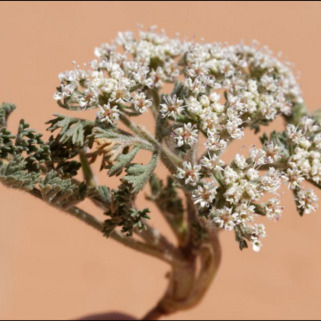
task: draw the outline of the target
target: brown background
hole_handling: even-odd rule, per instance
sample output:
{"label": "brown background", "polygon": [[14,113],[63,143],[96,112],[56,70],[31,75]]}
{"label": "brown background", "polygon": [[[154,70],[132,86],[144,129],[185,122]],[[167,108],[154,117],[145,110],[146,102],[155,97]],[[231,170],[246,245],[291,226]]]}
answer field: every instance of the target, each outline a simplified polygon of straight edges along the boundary
{"label": "brown background", "polygon": [[[205,37],[207,41],[249,42],[254,38],[276,51],[282,51],[289,60],[296,63],[296,70],[302,72],[301,82],[308,106],[312,110],[321,106],[321,2],[231,3],[197,2],[120,2],[18,3],[0,2],[0,101],[15,102],[20,108],[12,118],[12,126],[16,126],[19,118],[24,117],[38,130],[45,130],[44,122],[55,112],[61,112],[52,98],[59,72],[71,68],[71,61],[84,62],[92,60],[94,47],[113,38],[119,30],[135,29],[138,22],[148,26],[156,24],[166,29],[170,35],[179,32],[185,36]],[[157,300],[165,289],[166,283],[164,276],[167,270],[167,266],[143,255],[137,254],[103,238],[94,231],[61,213],[22,193],[6,189],[0,185],[0,319],[54,319],[75,318],[89,313],[119,310],[138,316],[143,315]],[[222,234],[224,257],[220,273],[205,300],[195,310],[175,315],[176,319],[302,319],[319,319],[321,315],[321,219],[320,212],[302,219],[296,213],[292,198],[288,195],[285,199],[287,208],[284,217],[279,224],[268,224],[269,230],[263,251],[259,255],[248,251],[240,253],[230,233]]]}

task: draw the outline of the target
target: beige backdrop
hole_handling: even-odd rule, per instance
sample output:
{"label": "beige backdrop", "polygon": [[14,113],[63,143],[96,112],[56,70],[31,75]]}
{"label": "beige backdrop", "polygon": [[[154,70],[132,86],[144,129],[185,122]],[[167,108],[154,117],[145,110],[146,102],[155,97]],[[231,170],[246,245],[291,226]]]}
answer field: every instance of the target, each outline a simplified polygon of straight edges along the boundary
{"label": "beige backdrop", "polygon": [[[282,51],[289,60],[296,63],[296,69],[302,73],[301,80],[304,93],[310,110],[321,107],[321,2],[236,3],[184,2],[120,2],[18,3],[0,2],[0,101],[14,102],[20,107],[12,118],[11,126],[16,126],[19,118],[24,117],[38,130],[45,130],[44,122],[55,112],[61,112],[52,98],[59,72],[71,67],[71,61],[84,62],[92,59],[94,46],[112,39],[119,30],[135,29],[138,22],[148,26],[156,24],[166,29],[170,35],[179,32],[185,36],[205,37],[206,41],[250,42],[253,38],[277,51]],[[94,231],[61,213],[22,193],[0,187],[0,319],[56,319],[75,318],[89,313],[119,310],[138,316],[143,315],[157,300],[165,289],[167,266],[143,255],[137,254],[103,238]],[[207,297],[195,310],[175,315],[175,319],[319,319],[321,315],[321,211],[303,219],[296,213],[292,197],[286,197],[286,214],[279,224],[269,224],[268,236],[261,254],[239,251],[231,233],[222,234],[224,256],[221,270]]]}

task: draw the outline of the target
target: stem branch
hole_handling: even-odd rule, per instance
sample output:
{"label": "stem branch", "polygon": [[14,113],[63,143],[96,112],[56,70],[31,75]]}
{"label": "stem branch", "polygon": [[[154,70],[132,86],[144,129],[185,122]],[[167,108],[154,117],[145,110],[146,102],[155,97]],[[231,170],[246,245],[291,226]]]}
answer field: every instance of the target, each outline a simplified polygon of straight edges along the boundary
{"label": "stem branch", "polygon": [[[176,257],[177,253],[168,249],[163,251],[153,245],[141,242],[133,238],[128,237],[124,236],[118,231],[113,231],[110,236],[110,238],[128,247],[143,253],[150,255],[163,261],[173,266],[184,266],[184,261]],[[69,208],[64,208],[58,204],[55,204],[47,202],[48,204],[65,212],[80,220],[86,224],[101,232],[103,231],[103,223],[92,215],[79,208],[80,207],[73,206]],[[40,190],[34,189],[29,193],[39,199],[43,200]]]}

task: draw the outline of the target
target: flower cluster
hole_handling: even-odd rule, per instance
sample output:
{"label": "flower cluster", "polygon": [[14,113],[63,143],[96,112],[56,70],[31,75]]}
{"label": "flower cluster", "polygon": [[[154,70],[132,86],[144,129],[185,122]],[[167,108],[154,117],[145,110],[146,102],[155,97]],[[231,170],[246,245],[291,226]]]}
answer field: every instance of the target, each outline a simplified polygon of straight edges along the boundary
{"label": "flower cluster", "polygon": [[[217,43],[201,43],[169,37],[163,32],[158,33],[152,28],[147,31],[140,30],[137,38],[133,32],[120,33],[112,44],[104,44],[95,50],[97,59],[90,62],[88,71],[76,65],[74,70],[60,74],[60,85],[55,95],[61,106],[73,109],[84,109],[99,108],[97,115],[100,121],[115,126],[122,115],[137,116],[151,109],[155,117],[165,122],[168,135],[167,142],[170,149],[182,158],[175,177],[192,197],[199,212],[219,228],[235,232],[242,247],[249,241],[255,251],[259,251],[262,245],[261,241],[266,235],[264,225],[255,223],[256,215],[263,215],[271,219],[280,220],[283,208],[280,203],[280,182],[285,181],[294,193],[300,214],[308,214],[315,210],[317,198],[312,190],[306,190],[301,186],[305,179],[319,186],[321,182],[321,125],[309,115],[297,121],[289,121],[286,131],[280,134],[280,139],[265,139],[262,148],[251,146],[248,155],[237,154],[227,165],[220,157],[234,139],[243,139],[246,126],[259,131],[260,126],[270,124],[279,114],[288,120],[292,117],[295,107],[303,103],[301,91],[290,65],[275,58],[267,48],[258,49],[256,43],[249,45],[229,45]],[[165,92],[166,83],[175,84],[172,92]],[[271,196],[267,202],[262,200],[266,193]],[[198,149],[203,146],[204,150],[200,153]]]}

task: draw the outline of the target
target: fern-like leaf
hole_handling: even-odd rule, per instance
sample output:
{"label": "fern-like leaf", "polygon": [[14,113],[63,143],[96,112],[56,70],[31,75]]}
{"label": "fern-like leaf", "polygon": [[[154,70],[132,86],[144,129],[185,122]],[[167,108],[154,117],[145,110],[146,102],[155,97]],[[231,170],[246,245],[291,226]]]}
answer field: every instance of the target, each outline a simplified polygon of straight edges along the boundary
{"label": "fern-like leaf", "polygon": [[12,160],[8,162],[4,162],[0,163],[0,181],[8,187],[29,191],[33,189],[37,185],[41,178],[41,172],[29,172],[26,170],[27,162],[20,156],[15,156]]}
{"label": "fern-like leaf", "polygon": [[0,108],[0,129],[1,127],[5,127],[7,126],[7,122],[8,118],[12,112],[16,109],[16,106],[13,104],[7,103],[3,103]]}
{"label": "fern-like leaf", "polygon": [[133,164],[128,167],[126,171],[127,172],[126,176],[123,177],[123,180],[132,186],[133,193],[137,193],[144,188],[147,183],[150,179],[152,175],[153,174],[158,162],[158,153],[155,152],[152,157],[151,161],[147,164],[146,165],[140,164]]}

